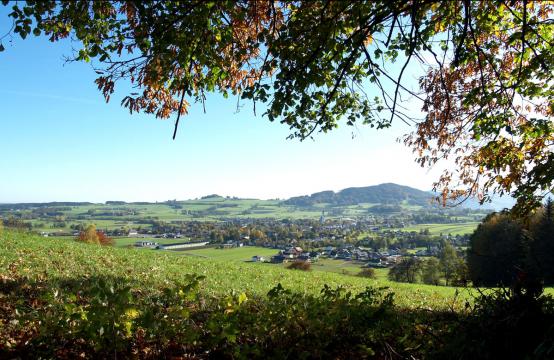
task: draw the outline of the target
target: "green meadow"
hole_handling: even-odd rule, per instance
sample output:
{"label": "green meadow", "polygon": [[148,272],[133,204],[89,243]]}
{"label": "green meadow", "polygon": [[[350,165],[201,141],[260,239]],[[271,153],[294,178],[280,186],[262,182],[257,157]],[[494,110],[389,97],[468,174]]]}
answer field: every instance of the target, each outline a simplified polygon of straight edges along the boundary
{"label": "green meadow", "polygon": [[249,246],[234,248],[228,249],[210,248],[180,251],[183,255],[187,255],[211,259],[227,261],[250,261],[253,256],[260,256],[269,257],[276,254],[279,250],[268,248]]}
{"label": "green meadow", "polygon": [[[250,261],[253,256],[262,256],[268,258],[278,253],[278,250],[274,249],[260,247],[248,246],[246,247],[226,249],[212,248],[189,250],[182,251],[181,254],[223,261],[235,261],[243,262]],[[357,275],[361,270],[363,263],[361,262],[340,260],[322,258],[311,264],[311,270],[338,273],[344,275]],[[377,279],[386,280],[388,269],[375,269],[376,273]],[[278,264],[264,263],[263,266],[268,267],[283,267],[287,265],[283,264]]]}
{"label": "green meadow", "polygon": [[442,234],[445,235],[449,234],[454,235],[458,235],[471,234],[477,227],[479,223],[477,222],[467,222],[463,223],[443,224],[419,224],[402,228],[397,230],[405,231],[409,232],[414,231],[418,232],[422,230],[429,230],[431,235],[438,235]]}
{"label": "green meadow", "polygon": [[[438,308],[443,309],[462,306],[465,300],[470,298],[471,290],[418,284],[395,283],[387,280],[382,274],[375,280],[352,276],[356,271],[350,267],[324,261],[313,266],[313,271],[290,270],[278,265],[246,262],[253,255],[264,255],[261,248],[243,248],[236,250],[207,249],[188,251],[188,253],[200,256],[187,256],[181,251],[148,251],[136,249],[106,247],[82,244],[68,239],[45,238],[27,233],[5,231],[0,237],[0,273],[14,272],[26,277],[29,281],[46,277],[54,283],[71,280],[76,281],[102,275],[126,281],[145,291],[154,290],[162,286],[186,282],[190,273],[207,277],[201,283],[201,291],[208,295],[220,296],[234,291],[254,295],[263,295],[280,283],[285,288],[301,293],[318,295],[324,285],[334,287],[341,286],[354,293],[362,291],[369,285],[377,287],[385,287],[395,294],[397,305],[408,308]],[[265,249],[267,256],[276,252],[272,249]],[[346,269],[349,275],[340,270]]]}

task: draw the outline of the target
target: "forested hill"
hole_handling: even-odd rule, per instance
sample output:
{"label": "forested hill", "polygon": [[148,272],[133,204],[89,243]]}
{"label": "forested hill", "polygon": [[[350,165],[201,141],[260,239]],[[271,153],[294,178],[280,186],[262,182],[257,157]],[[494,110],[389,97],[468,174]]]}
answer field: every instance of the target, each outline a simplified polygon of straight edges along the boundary
{"label": "forested hill", "polygon": [[308,196],[293,197],[283,202],[288,205],[305,206],[309,206],[320,203],[325,203],[335,205],[354,205],[362,203],[397,204],[403,203],[411,205],[430,206],[433,199],[433,193],[427,192],[413,188],[392,183],[387,183],[378,185],[365,187],[354,187],[344,189],[336,193],[332,191],[326,191],[318,192]]}

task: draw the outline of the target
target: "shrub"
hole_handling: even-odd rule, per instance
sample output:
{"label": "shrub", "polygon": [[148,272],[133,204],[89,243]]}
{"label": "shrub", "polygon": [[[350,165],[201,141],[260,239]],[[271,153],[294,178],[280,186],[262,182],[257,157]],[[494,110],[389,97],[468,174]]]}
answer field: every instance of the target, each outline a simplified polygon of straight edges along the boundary
{"label": "shrub", "polygon": [[76,241],[82,242],[90,244],[99,244],[99,240],[96,229],[95,225],[89,225],[85,230],[80,232],[76,239]]}
{"label": "shrub", "polygon": [[288,269],[300,270],[307,271],[311,270],[311,263],[307,261],[296,261],[292,262],[288,265],[287,266]]}
{"label": "shrub", "polygon": [[461,353],[465,359],[552,359],[554,354],[553,332],[554,328],[554,299],[549,295],[538,295],[530,293],[522,293],[512,289],[500,288],[477,297],[473,306],[469,309],[468,316],[464,318],[456,325],[452,327],[452,332],[449,337],[442,338],[448,346],[443,349],[443,358],[451,358],[453,353]]}
{"label": "shrub", "polygon": [[112,238],[109,237],[104,233],[100,231],[96,230],[95,225],[89,225],[85,230],[80,232],[76,239],[76,241],[82,242],[90,244],[96,244],[108,246],[113,246],[114,242]]}
{"label": "shrub", "polygon": [[373,279],[376,279],[376,274],[374,269],[372,268],[363,268],[357,275],[357,276],[362,277]]}
{"label": "shrub", "polygon": [[98,231],[97,230],[97,234],[100,245],[108,246],[112,246],[115,244],[113,239],[112,238],[107,236],[104,232]]}

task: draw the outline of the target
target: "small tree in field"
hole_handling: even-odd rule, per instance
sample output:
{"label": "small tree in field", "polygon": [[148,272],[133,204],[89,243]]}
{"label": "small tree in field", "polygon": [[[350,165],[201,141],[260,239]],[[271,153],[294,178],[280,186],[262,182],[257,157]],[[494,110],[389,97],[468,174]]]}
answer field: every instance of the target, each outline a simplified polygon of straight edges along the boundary
{"label": "small tree in field", "polygon": [[451,280],[455,276],[456,269],[459,264],[459,259],[455,249],[450,243],[446,242],[443,245],[441,250],[439,254],[440,267],[446,282],[446,286],[448,286]]}
{"label": "small tree in field", "polygon": [[400,282],[406,282],[413,283],[417,282],[421,272],[422,268],[422,261],[415,257],[411,257],[407,258],[403,258],[401,261],[390,268],[388,276],[389,280]]}
{"label": "small tree in field", "polygon": [[80,232],[76,239],[77,241],[86,243],[90,244],[94,244],[110,246],[114,244],[113,239],[109,237],[101,231],[97,230],[95,225],[91,224],[85,230]]}
{"label": "small tree in field", "polygon": [[97,234],[95,225],[89,225],[85,230],[80,232],[76,240],[82,242],[90,244],[99,244],[99,239]]}
{"label": "small tree in field", "polygon": [[422,281],[426,284],[439,285],[440,281],[441,274],[440,267],[440,262],[436,257],[432,257],[425,261],[423,266],[422,273]]}
{"label": "small tree in field", "polygon": [[96,233],[98,237],[100,245],[109,246],[113,246],[114,244],[114,239],[108,236],[103,232],[101,231],[97,231]]}

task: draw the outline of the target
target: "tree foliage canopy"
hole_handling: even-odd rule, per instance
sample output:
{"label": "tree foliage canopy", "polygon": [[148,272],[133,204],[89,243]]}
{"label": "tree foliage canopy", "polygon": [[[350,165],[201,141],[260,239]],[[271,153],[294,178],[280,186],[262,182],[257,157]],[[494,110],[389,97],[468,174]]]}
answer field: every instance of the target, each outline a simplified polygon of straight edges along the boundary
{"label": "tree foliage canopy", "polygon": [[468,252],[468,267],[474,285],[492,286],[513,284],[515,281],[532,283],[538,281],[548,285],[554,284],[554,205],[550,200],[534,214],[523,218],[514,218],[510,213],[494,213],[489,215],[471,236]]}
{"label": "tree foliage canopy", "polygon": [[[23,37],[44,34],[54,41],[71,36],[82,45],[75,54],[75,60],[92,61],[98,74],[96,82],[106,99],[110,99],[118,81],[129,80],[137,89],[123,98],[122,105],[132,112],[143,111],[165,119],[176,113],[175,132],[181,114],[186,114],[190,101],[204,103],[208,92],[236,95],[263,105],[267,119],[280,121],[291,128],[291,137],[308,138],[318,131],[328,132],[344,120],[349,126],[359,122],[378,128],[389,127],[395,118],[414,125],[414,131],[404,139],[422,166],[432,166],[443,158],[456,162],[456,169],[445,172],[434,186],[441,191],[444,202],[453,197],[477,195],[484,201],[494,192],[515,194],[522,209],[535,206],[539,197],[550,190],[554,177],[554,129],[552,118],[554,111],[554,25],[552,1],[457,0],[361,1],[224,0],[218,1],[124,1],[98,2],[82,1],[31,1],[12,4],[13,31]],[[424,118],[418,119],[406,109],[406,98],[419,102]],[[425,73],[415,85],[405,74],[419,64]]]}

